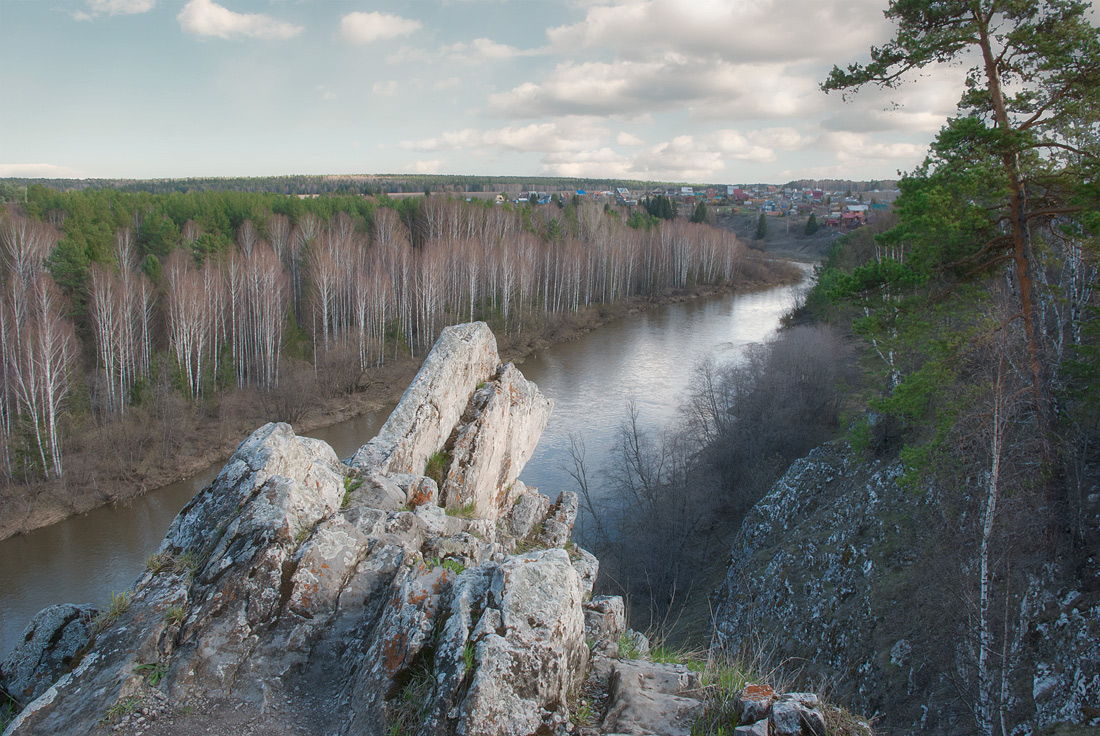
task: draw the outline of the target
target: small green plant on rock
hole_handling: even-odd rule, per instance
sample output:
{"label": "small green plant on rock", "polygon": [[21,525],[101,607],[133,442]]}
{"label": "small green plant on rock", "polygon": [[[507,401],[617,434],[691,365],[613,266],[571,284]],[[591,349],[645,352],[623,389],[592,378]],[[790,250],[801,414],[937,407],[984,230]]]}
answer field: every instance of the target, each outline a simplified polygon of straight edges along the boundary
{"label": "small green plant on rock", "polygon": [[14,720],[20,709],[18,702],[13,698],[2,688],[0,688],[0,733],[2,733]]}
{"label": "small green plant on rock", "polygon": [[165,621],[171,625],[178,625],[182,623],[186,617],[186,608],[182,605],[174,605],[166,607],[164,614]]}
{"label": "small green plant on rock", "polygon": [[99,613],[95,620],[95,627],[97,631],[101,631],[107,628],[116,622],[119,617],[128,610],[131,600],[128,593],[124,591],[121,593],[111,592],[107,607]]}
{"label": "small green plant on rock", "polygon": [[198,567],[197,559],[195,555],[191,550],[187,550],[175,558],[173,565],[173,573],[186,577],[189,580],[193,579]]}
{"label": "small green plant on rock", "polygon": [[118,701],[105,711],[103,722],[108,723],[114,723],[137,710],[139,703],[139,699],[135,697],[131,697]]}
{"label": "small green plant on rock", "polygon": [[432,706],[432,693],[434,678],[428,664],[431,660],[430,656],[426,656],[405,674],[406,679],[397,695],[391,703],[390,717],[386,733],[390,736],[405,736],[418,733]]}
{"label": "small green plant on rock", "polygon": [[446,472],[451,460],[450,454],[443,449],[432,454],[428,460],[423,474],[436,482],[437,486],[442,487]]}
{"label": "small green plant on rock", "polygon": [[151,553],[146,560],[146,566],[147,570],[155,574],[169,568],[173,562],[171,554],[165,551]]}
{"label": "small green plant on rock", "polygon": [[618,643],[618,653],[620,658],[633,660],[641,658],[641,653],[633,639],[625,633],[620,635]]}
{"label": "small green plant on rock", "polygon": [[161,681],[167,673],[167,665],[162,662],[153,662],[141,664],[135,667],[134,672],[144,676],[147,684],[151,687],[156,687]]}
{"label": "small green plant on rock", "polygon": [[463,506],[456,508],[447,508],[445,513],[449,516],[468,519],[473,518],[476,512],[476,501],[471,500]]}
{"label": "small green plant on rock", "polygon": [[475,655],[475,646],[473,642],[468,640],[465,644],[463,651],[464,671],[469,672],[474,669]]}
{"label": "small green plant on rock", "polygon": [[453,559],[447,558],[442,561],[442,566],[446,569],[460,576],[465,570],[465,566]]}
{"label": "small green plant on rock", "polygon": [[360,488],[365,483],[363,479],[349,475],[344,478],[344,494],[341,503],[341,510],[347,509],[350,505],[351,494]]}

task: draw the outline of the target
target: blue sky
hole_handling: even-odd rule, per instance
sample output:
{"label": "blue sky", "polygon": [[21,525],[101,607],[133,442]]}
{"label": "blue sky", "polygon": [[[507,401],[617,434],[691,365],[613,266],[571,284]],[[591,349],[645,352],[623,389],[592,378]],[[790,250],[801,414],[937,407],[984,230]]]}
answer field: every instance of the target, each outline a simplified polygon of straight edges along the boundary
{"label": "blue sky", "polygon": [[0,0],[0,99],[0,176],[162,177],[312,174],[424,173],[604,177],[731,183],[830,177],[861,179],[888,178],[915,165],[959,98],[963,68],[937,70],[889,95],[870,89],[845,102],[816,88],[832,66],[865,59],[868,47],[890,37],[882,0],[418,0],[399,2],[335,0]]}

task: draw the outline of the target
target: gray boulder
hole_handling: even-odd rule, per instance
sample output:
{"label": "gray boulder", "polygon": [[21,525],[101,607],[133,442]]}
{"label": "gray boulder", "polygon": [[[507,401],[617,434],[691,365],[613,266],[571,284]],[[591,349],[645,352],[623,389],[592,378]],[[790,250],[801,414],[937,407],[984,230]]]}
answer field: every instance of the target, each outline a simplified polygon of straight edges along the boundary
{"label": "gray boulder", "polygon": [[95,609],[89,605],[61,604],[47,608],[38,613],[24,631],[20,641],[0,664],[0,685],[7,693],[21,702],[28,703],[43,693],[74,661],[80,651],[88,644],[94,632]]}
{"label": "gray boulder", "polygon": [[661,734],[665,736],[690,736],[693,721],[703,708],[701,683],[698,676],[683,665],[658,663],[636,660],[623,660],[615,663],[611,674],[608,707],[601,727],[602,733],[636,735]]}

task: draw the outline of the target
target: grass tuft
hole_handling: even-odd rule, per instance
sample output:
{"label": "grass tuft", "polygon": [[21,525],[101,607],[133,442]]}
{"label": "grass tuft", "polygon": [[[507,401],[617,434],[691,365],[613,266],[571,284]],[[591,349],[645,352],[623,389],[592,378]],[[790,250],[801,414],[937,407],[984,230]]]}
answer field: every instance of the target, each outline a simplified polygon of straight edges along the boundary
{"label": "grass tuft", "polygon": [[114,723],[137,710],[139,703],[139,699],[135,697],[132,697],[117,701],[114,705],[107,709],[102,720],[106,723]]}
{"label": "grass tuft", "polygon": [[446,515],[461,518],[473,518],[476,512],[476,501],[471,501],[459,508],[450,508],[446,509]]}
{"label": "grass tuft", "polygon": [[114,624],[122,614],[128,610],[131,600],[128,592],[118,593],[111,591],[107,607],[99,613],[94,622],[94,626],[97,632],[102,631]]}
{"label": "grass tuft", "polygon": [[164,620],[171,625],[177,625],[182,623],[186,617],[186,607],[183,605],[174,605],[166,607],[164,614]]}
{"label": "grass tuft", "polygon": [[427,461],[423,475],[430,478],[436,482],[437,486],[442,488],[447,469],[451,460],[451,455],[444,450],[440,450],[432,454]]}

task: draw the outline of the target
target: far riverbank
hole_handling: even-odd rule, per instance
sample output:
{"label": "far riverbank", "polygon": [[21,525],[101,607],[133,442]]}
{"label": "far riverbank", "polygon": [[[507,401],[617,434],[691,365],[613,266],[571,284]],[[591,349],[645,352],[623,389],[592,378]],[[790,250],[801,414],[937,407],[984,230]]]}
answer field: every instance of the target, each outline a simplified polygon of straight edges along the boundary
{"label": "far riverbank", "polygon": [[[138,426],[127,427],[120,421],[113,427],[87,429],[73,441],[86,449],[64,481],[0,488],[0,540],[37,529],[109,504],[123,504],[140,495],[184,479],[228,458],[244,436],[261,424],[278,418],[255,391],[241,390],[222,396],[216,405],[184,406],[174,452],[155,461],[126,465],[123,457],[133,442],[157,442]],[[574,314],[543,322],[535,329],[497,337],[503,360],[517,363],[533,351],[574,339],[604,324],[661,305],[732,291],[741,293],[799,282],[803,272],[786,260],[758,256],[747,258],[737,279],[725,285],[664,292],[659,298],[638,298],[609,305],[593,305]],[[359,379],[357,392],[321,399],[293,422],[296,433],[304,433],[336,424],[395,402],[412,380],[423,357],[403,357],[366,373]]]}

